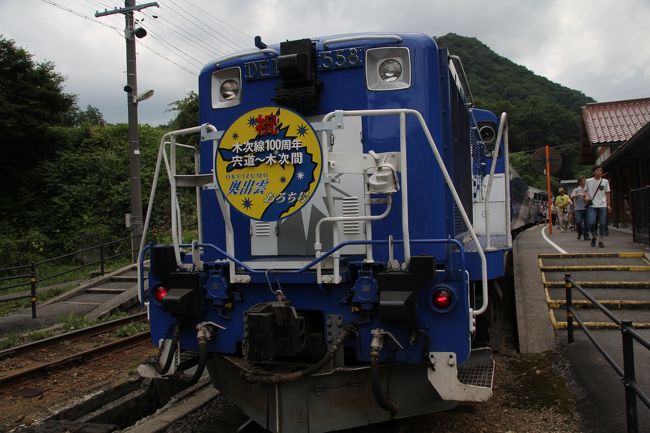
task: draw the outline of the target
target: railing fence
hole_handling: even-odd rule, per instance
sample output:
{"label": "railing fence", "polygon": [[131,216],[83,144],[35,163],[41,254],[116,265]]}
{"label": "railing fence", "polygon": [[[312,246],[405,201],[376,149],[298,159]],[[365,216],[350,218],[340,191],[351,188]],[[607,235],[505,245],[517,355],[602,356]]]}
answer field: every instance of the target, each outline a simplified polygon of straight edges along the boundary
{"label": "railing fence", "polygon": [[[638,433],[637,399],[641,400],[650,410],[650,398],[641,389],[636,379],[634,353],[634,345],[635,341],[650,351],[650,342],[641,336],[635,329],[631,321],[621,319],[598,301],[575,281],[571,277],[567,272],[565,279],[567,334],[569,343],[574,343],[574,320],[599,352],[616,372],[621,380],[625,390],[626,417],[627,423],[627,433]],[[615,360],[595,338],[592,332],[584,326],[584,322],[579,317],[572,303],[572,291],[576,289],[618,326],[622,336],[623,367],[619,366]]]}
{"label": "railing fence", "polygon": [[[17,284],[0,287],[0,293],[21,287],[29,288],[29,294],[18,293],[14,296],[8,295],[0,298],[0,303],[31,298],[32,318],[36,319],[36,305],[38,284],[60,277],[85,268],[99,265],[99,275],[105,275],[106,262],[124,256],[133,256],[134,251],[130,242],[134,237],[123,238],[82,249],[63,255],[28,264],[0,269],[0,275],[5,275],[0,278],[0,284],[14,280]],[[98,259],[43,277],[39,279],[39,267],[56,262],[74,262],[74,258],[83,253],[91,253],[97,251]],[[121,248],[120,244],[128,242],[126,249]]]}
{"label": "railing fence", "polygon": [[630,196],[631,200],[630,207],[632,220],[633,236],[633,241],[650,245],[650,186],[631,190]]}

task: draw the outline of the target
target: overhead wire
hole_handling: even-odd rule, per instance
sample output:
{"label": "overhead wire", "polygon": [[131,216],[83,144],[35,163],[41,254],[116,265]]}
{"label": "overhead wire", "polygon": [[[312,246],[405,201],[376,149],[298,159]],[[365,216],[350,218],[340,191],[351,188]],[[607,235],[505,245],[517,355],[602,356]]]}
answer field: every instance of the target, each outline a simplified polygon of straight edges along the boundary
{"label": "overhead wire", "polygon": [[209,33],[216,36],[217,41],[220,37],[224,38],[232,48],[236,50],[240,50],[246,47],[245,46],[234,41],[228,36],[223,34],[216,29],[213,29],[210,25],[206,23],[200,18],[194,15],[186,9],[181,7],[173,0],[169,0],[169,2],[178,8],[182,12],[192,18],[196,23],[200,24],[200,27],[204,29]]}
{"label": "overhead wire", "polygon": [[186,72],[187,72],[195,76],[199,76],[195,72],[191,71],[173,60],[165,56],[161,53],[145,44],[141,42],[140,41],[140,45],[149,50],[153,53],[166,60],[175,65]]}
{"label": "overhead wire", "polygon": [[[190,54],[182,50],[176,46],[167,42],[167,41],[161,38],[155,33],[153,31],[149,31],[149,36],[150,36],[161,45],[166,48],[170,51],[175,51],[182,56],[184,56],[194,67],[199,68],[203,67],[203,62]],[[142,44],[142,40],[140,43]]]}
{"label": "overhead wire", "polygon": [[[158,15],[157,22],[159,23],[164,22],[168,24],[167,28],[174,27],[173,31],[181,36],[185,39],[192,42],[195,46],[200,47],[205,51],[217,56],[225,55],[225,52],[207,43],[202,39],[197,36],[186,29],[187,26],[182,26],[172,20],[163,12],[168,11],[184,20],[188,20],[173,9],[169,8],[163,10]],[[190,29],[194,28],[193,24],[190,20]]]}
{"label": "overhead wire", "polygon": [[[565,147],[572,147],[576,145],[581,144],[581,142],[574,142],[570,143],[566,143],[558,145],[553,146],[549,146],[549,149],[557,149]],[[542,149],[545,147],[534,148],[536,149],[518,151],[512,152],[508,152],[512,155],[513,154],[518,154],[533,153],[540,149]]]}
{"label": "overhead wire", "polygon": [[118,30],[116,27],[112,26],[92,17],[90,17],[80,12],[74,10],[50,0],[40,0],[43,2],[51,5],[62,10],[77,16],[93,22],[101,25],[105,27],[113,29]]}
{"label": "overhead wire", "polygon": [[242,31],[236,27],[212,14],[211,12],[195,4],[189,0],[185,0],[185,2],[199,11],[206,15],[210,16],[210,17],[228,27],[241,35],[246,38],[246,42],[242,46],[243,48],[247,48],[252,40],[253,40],[253,36],[246,33]]}
{"label": "overhead wire", "polygon": [[[186,62],[193,68],[200,68],[214,58],[223,56],[231,52],[245,48],[248,44],[241,39],[252,37],[239,30],[198,5],[191,3],[181,5],[173,0],[160,0],[161,13],[147,8],[139,11],[134,12],[136,22],[147,30],[151,38],[146,48],[168,61],[175,59],[174,64],[178,66],[180,62]],[[110,1],[102,0],[72,0],[79,4],[73,9],[62,5],[63,10],[76,12],[88,19],[112,29],[122,37],[124,32],[117,29],[123,26],[123,19],[117,14],[104,16],[101,21],[90,17],[98,10],[111,10],[116,8]],[[220,29],[214,29],[208,20],[200,17],[210,16],[214,21],[222,24]],[[87,15],[78,11],[84,9]],[[201,32],[200,36],[197,35],[197,30]],[[191,10],[187,10],[187,6],[191,6]],[[143,16],[138,20],[137,15]],[[47,0],[52,4],[54,0]],[[145,17],[149,18],[145,24]],[[163,55],[165,51],[169,56]]]}
{"label": "overhead wire", "polygon": [[163,16],[153,17],[150,12],[143,11],[143,15],[152,19],[155,24],[145,27],[150,30],[157,26],[158,37],[166,39],[170,43],[177,47],[177,50],[185,52],[188,57],[189,55],[186,50],[179,47],[183,45],[189,45],[191,50],[196,54],[196,51],[199,50],[208,56],[223,55],[221,52],[214,50],[208,46],[195,43],[193,39],[189,37],[191,34],[178,26]]}
{"label": "overhead wire", "polygon": [[[41,0],[41,1],[66,12],[113,30],[123,39],[125,36],[122,30],[115,26],[109,24],[93,17],[88,16],[84,13],[58,3],[52,0]],[[173,64],[186,72],[196,76],[197,74],[184,67],[177,62],[166,56],[156,49],[145,44],[140,41],[139,44],[164,60]],[[201,64],[200,60],[197,64]]]}

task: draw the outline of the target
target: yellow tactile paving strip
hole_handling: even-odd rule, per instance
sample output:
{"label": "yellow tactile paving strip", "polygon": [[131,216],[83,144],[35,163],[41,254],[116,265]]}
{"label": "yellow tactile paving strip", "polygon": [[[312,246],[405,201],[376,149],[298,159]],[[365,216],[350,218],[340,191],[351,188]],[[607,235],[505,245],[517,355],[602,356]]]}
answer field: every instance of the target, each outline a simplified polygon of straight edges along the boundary
{"label": "yellow tactile paving strip", "polygon": [[[566,299],[554,299],[550,297],[549,288],[564,288],[565,284],[564,280],[547,280],[545,272],[611,271],[650,272],[650,263],[642,252],[622,252],[620,253],[580,253],[558,254],[538,254],[538,265],[540,270],[551,322],[554,329],[566,329],[568,323],[556,319],[556,313],[566,317],[565,307]],[[571,258],[640,258],[648,265],[544,265],[544,259],[568,259]],[[650,276],[647,281],[576,281],[583,289],[594,288],[650,288]],[[634,300],[605,299],[598,302],[610,309],[617,310],[628,308],[641,309],[650,308],[650,301]],[[618,329],[618,325],[612,322],[582,322],[590,329]],[[588,300],[573,300],[572,303],[576,309],[588,308],[593,304]],[[650,323],[633,322],[636,329],[650,329]]]}

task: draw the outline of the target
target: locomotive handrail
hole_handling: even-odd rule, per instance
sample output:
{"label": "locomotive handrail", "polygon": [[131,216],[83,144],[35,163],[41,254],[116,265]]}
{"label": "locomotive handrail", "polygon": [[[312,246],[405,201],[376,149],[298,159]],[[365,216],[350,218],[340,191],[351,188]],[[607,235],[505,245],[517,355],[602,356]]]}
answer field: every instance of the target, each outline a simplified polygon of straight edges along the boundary
{"label": "locomotive handrail", "polygon": [[[410,247],[408,221],[408,184],[407,180],[405,114],[413,115],[417,118],[429,144],[450,192],[475,245],[481,261],[482,298],[482,304],[479,310],[471,311],[474,316],[479,315],[486,311],[488,304],[488,292],[487,263],[486,258],[475,231],[455,188],[429,129],[421,113],[413,109],[382,109],[378,110],[337,110],[329,113],[323,118],[323,122],[329,121],[333,117],[337,115],[346,117],[359,116],[377,116],[400,115],[400,150],[402,177],[401,191],[402,197],[402,227],[404,242],[403,250],[406,264],[410,262]],[[323,174],[327,176],[327,164],[325,164]]]}
{"label": "locomotive handrail", "polygon": [[324,48],[329,48],[329,45],[348,42],[354,41],[365,40],[384,40],[388,39],[398,43],[403,41],[402,40],[401,36],[394,34],[370,34],[366,35],[361,35],[338,38],[328,39],[322,42]]}
{"label": "locomotive handrail", "polygon": [[[379,240],[350,240],[342,242],[338,244],[315,259],[298,269],[282,270],[283,273],[296,274],[302,273],[312,268],[339,250],[348,246],[357,245],[380,245],[392,243],[404,243],[404,240],[397,239],[388,240],[381,239]],[[240,266],[249,273],[256,274],[265,274],[268,269],[254,269],[217,246],[213,244],[198,244],[197,247],[202,248],[209,248],[219,253],[226,259]],[[426,243],[451,243],[456,245],[459,249],[461,260],[461,267],[465,269],[465,251],[461,242],[456,239],[448,238],[450,239],[412,239],[411,243],[421,244]],[[180,247],[190,247],[192,244],[184,244]]]}
{"label": "locomotive handrail", "polygon": [[272,54],[278,56],[279,54],[277,50],[272,48],[265,48],[263,49],[259,49],[251,50],[233,54],[228,56],[223,57],[215,60],[215,66],[220,66],[222,63],[251,55],[264,54]]}
{"label": "locomotive handrail", "polygon": [[460,72],[462,73],[462,77],[464,82],[462,83],[463,87],[467,89],[467,91],[469,98],[469,106],[473,106],[474,102],[473,97],[469,83],[469,81],[467,78],[462,61],[459,56],[455,55],[449,55],[449,58],[460,66]]}
{"label": "locomotive handrail", "polygon": [[496,169],[496,165],[499,153],[500,144],[505,132],[504,149],[504,174],[506,227],[507,243],[508,247],[512,247],[510,212],[509,206],[510,198],[508,151],[508,134],[507,115],[504,111],[501,115],[499,127],[495,143],[495,149],[493,154],[488,183],[485,198],[485,220],[486,242],[486,250],[492,249],[491,242],[491,237],[489,227],[489,220],[490,212],[489,208],[492,185]]}
{"label": "locomotive handrail", "polygon": [[[417,118],[437,161],[439,167],[456,205],[474,242],[481,261],[482,287],[482,306],[477,310],[470,310],[474,316],[481,314],[487,309],[488,299],[487,276],[487,263],[485,255],[472,225],[447,170],[433,138],[423,117],[417,110],[409,109],[385,109],[381,110],[359,110],[343,111],[339,110],[331,112],[324,116],[323,123],[327,123],[334,117],[338,118],[354,116],[377,116],[400,115],[400,162],[403,180],[401,185],[402,205],[402,228],[404,259],[406,264],[410,264],[410,240],[409,227],[407,167],[406,158],[406,114],[413,115]],[[175,145],[175,137],[204,131],[217,132],[216,128],[208,123],[197,127],[188,128],[168,133],[162,137],[157,160],[140,247],[141,251],[144,247],[144,243],[150,221],[154,198],[162,160],[164,159],[172,191],[175,195],[175,181],[172,171],[175,170],[175,165],[170,166],[165,148],[171,137],[172,150]],[[231,283],[242,282],[236,275],[235,264],[239,264],[248,270],[246,266],[235,258],[233,233],[233,229],[229,214],[229,209],[219,191],[215,191],[226,227],[226,255],[229,259]],[[178,238],[177,210],[177,204],[172,198],[172,233],[175,258],[180,268],[185,266],[180,257],[180,242]],[[333,200],[331,196],[331,192],[326,182],[327,204],[331,215],[333,212]],[[323,175],[327,180],[328,172],[328,163],[323,163]],[[323,261],[318,257],[308,266],[310,267]],[[142,279],[142,268],[138,265],[138,280]],[[339,247],[330,251],[324,258],[339,250]],[[373,241],[365,240],[358,244],[366,244]],[[334,260],[338,265],[339,257],[335,256]],[[327,140],[323,140],[322,145],[326,146]],[[338,272],[333,276],[336,282]]]}
{"label": "locomotive handrail", "polygon": [[[173,244],[175,256],[178,265],[182,266],[178,236],[179,234],[179,225],[177,219],[179,212],[176,196],[175,163],[175,146],[187,147],[187,145],[179,144],[175,143],[175,137],[201,132],[202,138],[209,132],[217,132],[217,128],[207,123],[199,126],[169,132],[163,135],[161,139],[148,203],[138,255],[140,257],[145,246],[147,232],[150,223],[154,200],[162,161],[164,160],[172,194],[171,211]],[[172,165],[170,165],[165,148],[168,143],[172,145]],[[138,265],[138,281],[142,280],[142,270],[139,262]],[[195,156],[195,165],[199,162]],[[198,209],[200,209],[200,203],[197,203]],[[197,199],[201,198],[197,193]],[[197,167],[195,167],[195,174],[197,171]],[[230,222],[228,218],[226,225]]]}
{"label": "locomotive handrail", "polygon": [[147,251],[151,249],[153,243],[149,243],[139,250],[138,255],[138,264],[137,268],[138,272],[138,299],[141,306],[144,306],[144,298],[145,300],[144,291],[144,278],[141,278],[141,273],[140,269],[144,269],[144,256]]}
{"label": "locomotive handrail", "polygon": [[[317,258],[320,256],[322,245],[320,241],[320,232],[321,224],[328,222],[357,221],[374,221],[384,219],[390,212],[392,208],[392,199],[390,194],[386,194],[387,203],[386,208],[382,214],[376,215],[357,216],[351,217],[347,216],[335,217],[328,217],[320,219],[317,224],[315,230],[315,253]],[[334,278],[338,278],[339,273],[338,265],[339,263],[337,259],[334,263]],[[338,242],[338,230],[333,230],[333,243],[335,246]],[[319,262],[317,269],[317,281],[321,283],[321,267]],[[339,281],[332,281],[336,284]]]}

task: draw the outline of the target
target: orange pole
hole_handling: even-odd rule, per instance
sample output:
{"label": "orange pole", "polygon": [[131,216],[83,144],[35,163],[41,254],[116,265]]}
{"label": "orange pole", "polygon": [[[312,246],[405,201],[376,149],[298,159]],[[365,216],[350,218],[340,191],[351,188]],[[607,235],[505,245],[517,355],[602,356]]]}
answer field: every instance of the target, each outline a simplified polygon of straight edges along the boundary
{"label": "orange pole", "polygon": [[552,201],[551,188],[550,165],[550,150],[549,145],[545,145],[546,167],[547,182],[548,198],[548,220],[549,234],[552,235],[553,228],[552,213]]}

